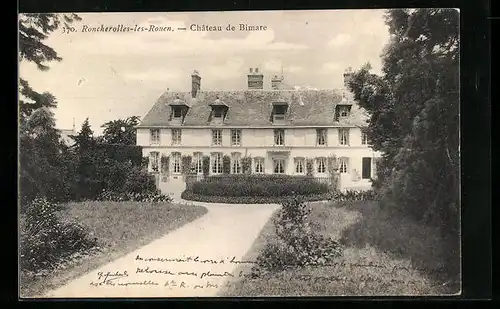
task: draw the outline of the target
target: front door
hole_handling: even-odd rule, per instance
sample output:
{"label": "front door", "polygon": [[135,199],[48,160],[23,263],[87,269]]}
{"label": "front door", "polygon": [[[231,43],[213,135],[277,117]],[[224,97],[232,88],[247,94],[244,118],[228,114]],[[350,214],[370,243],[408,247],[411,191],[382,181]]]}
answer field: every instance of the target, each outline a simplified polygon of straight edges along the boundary
{"label": "front door", "polygon": [[362,178],[365,179],[370,179],[371,177],[371,162],[372,158],[368,157],[364,157],[363,159],[362,157]]}

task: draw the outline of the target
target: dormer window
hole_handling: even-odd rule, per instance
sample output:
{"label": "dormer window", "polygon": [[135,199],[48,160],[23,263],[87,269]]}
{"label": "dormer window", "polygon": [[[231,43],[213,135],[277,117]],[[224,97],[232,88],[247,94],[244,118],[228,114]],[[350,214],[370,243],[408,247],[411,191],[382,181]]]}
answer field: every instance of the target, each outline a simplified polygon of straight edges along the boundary
{"label": "dormer window", "polygon": [[171,108],[171,121],[176,122],[174,123],[182,124],[184,117],[185,117],[190,106],[184,101],[182,100],[177,96],[175,100],[169,104]]}
{"label": "dormer window", "polygon": [[209,105],[212,109],[211,118],[211,122],[218,123],[220,123],[219,124],[223,122],[229,108],[229,106],[222,101],[217,97],[217,99]]}
{"label": "dormer window", "polygon": [[179,119],[182,118],[182,109],[177,107],[174,107],[173,110],[173,118]]}
{"label": "dormer window", "polygon": [[341,106],[339,109],[340,118],[341,117],[348,117],[349,113],[349,108],[346,106]]}
{"label": "dormer window", "polygon": [[350,113],[351,107],[351,105],[337,105],[336,108],[336,120],[348,118]]}
{"label": "dormer window", "polygon": [[284,122],[285,120],[285,116],[287,111],[288,105],[286,102],[277,102],[273,103],[273,108],[272,115],[273,123],[277,123]]}

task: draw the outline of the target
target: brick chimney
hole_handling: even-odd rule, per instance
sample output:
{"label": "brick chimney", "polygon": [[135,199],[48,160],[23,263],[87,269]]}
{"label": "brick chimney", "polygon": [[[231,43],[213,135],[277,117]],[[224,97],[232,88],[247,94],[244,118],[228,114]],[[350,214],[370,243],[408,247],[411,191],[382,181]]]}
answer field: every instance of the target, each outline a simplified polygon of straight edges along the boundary
{"label": "brick chimney", "polygon": [[198,91],[200,91],[201,87],[201,76],[200,76],[198,71],[194,70],[191,76],[192,78],[192,91],[191,89],[192,96],[194,99],[197,95]]}
{"label": "brick chimney", "polygon": [[348,83],[352,77],[353,73],[352,68],[350,67],[348,67],[345,71],[343,75],[344,81],[344,87],[347,88],[348,88]]}
{"label": "brick chimney", "polygon": [[248,75],[248,89],[251,90],[259,90],[263,89],[263,79],[264,77],[262,73],[259,73],[258,68],[252,69],[254,68],[250,68]]}
{"label": "brick chimney", "polygon": [[279,89],[281,84],[284,79],[283,74],[282,76],[274,75],[271,79],[271,87],[273,90],[277,90]]}

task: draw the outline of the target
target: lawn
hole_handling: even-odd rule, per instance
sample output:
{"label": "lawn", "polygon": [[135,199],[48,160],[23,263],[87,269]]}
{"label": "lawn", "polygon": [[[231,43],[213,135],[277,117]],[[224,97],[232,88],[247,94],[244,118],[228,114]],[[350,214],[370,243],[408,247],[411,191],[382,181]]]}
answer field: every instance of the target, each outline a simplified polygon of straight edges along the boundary
{"label": "lawn", "polygon": [[62,264],[56,270],[36,278],[23,279],[21,275],[21,297],[31,297],[40,295],[47,291],[63,285],[69,281],[78,277],[143,246],[177,228],[202,216],[207,212],[206,208],[199,206],[189,206],[169,204],[138,202],[93,202],[70,203],[65,205],[59,213],[62,220],[74,219],[87,228],[91,236],[96,238],[99,242],[101,250],[92,254],[84,255],[80,254],[68,263]]}
{"label": "lawn", "polygon": [[[345,202],[342,206],[332,203],[312,203],[313,209],[309,219],[317,232],[331,237],[341,243],[344,249],[342,257],[330,266],[297,268],[283,271],[264,278],[256,278],[242,277],[228,285],[220,292],[220,296],[228,297],[235,296],[255,297],[264,296],[317,296],[362,295],[370,296],[379,295],[427,295],[452,294],[460,292],[459,279],[459,238],[441,235],[437,228],[421,225],[408,218],[388,213],[373,202]],[[255,260],[266,244],[276,239],[273,222],[270,220],[243,259],[247,261]],[[249,273],[252,264],[243,264],[235,273]]]}

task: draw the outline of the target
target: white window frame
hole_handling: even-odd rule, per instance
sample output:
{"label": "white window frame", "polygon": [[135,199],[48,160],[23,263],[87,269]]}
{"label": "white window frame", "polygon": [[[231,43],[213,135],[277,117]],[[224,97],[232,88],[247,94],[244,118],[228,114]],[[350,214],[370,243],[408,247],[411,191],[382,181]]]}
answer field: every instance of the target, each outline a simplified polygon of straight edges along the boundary
{"label": "white window frame", "polygon": [[285,130],[283,129],[275,129],[274,132],[274,145],[277,146],[284,146],[285,144]]}
{"label": "white window frame", "polygon": [[182,133],[181,129],[176,128],[171,130],[172,140],[172,145],[181,145],[182,137]]}
{"label": "white window frame", "polygon": [[150,129],[150,144],[160,144],[160,129]]}
{"label": "white window frame", "polygon": [[241,140],[242,130],[240,129],[231,129],[231,146],[241,146]]}
{"label": "white window frame", "polygon": [[220,129],[212,129],[212,145],[215,146],[222,146],[222,130]]}
{"label": "white window frame", "polygon": [[[273,159],[273,173],[276,174],[285,174],[285,160],[283,159]],[[280,171],[281,169],[281,173]],[[281,168],[278,168],[279,167]]]}
{"label": "white window frame", "polygon": [[317,146],[326,146],[327,144],[327,130],[325,129],[318,129],[316,130],[317,136],[316,142]]}
{"label": "white window frame", "polygon": [[211,174],[215,175],[220,174],[222,174],[223,154],[219,152],[217,153],[213,153],[211,156],[211,164],[210,171],[211,169]]}
{"label": "white window frame", "polygon": [[320,157],[316,159],[316,169],[317,173],[321,174],[325,174],[327,170],[326,158],[322,157]]}
{"label": "white window frame", "polygon": [[241,158],[241,154],[237,153],[237,154],[235,153],[231,155],[231,173],[234,174],[240,174],[242,173]]}
{"label": "white window frame", "polygon": [[194,154],[195,164],[195,170],[196,174],[203,174],[203,154],[201,153],[196,153]]}
{"label": "white window frame", "polygon": [[349,165],[348,167],[349,161],[349,159],[345,157],[341,157],[340,159],[339,157],[339,172],[343,174],[348,173]]}
{"label": "white window frame", "polygon": [[349,144],[349,136],[350,132],[348,128],[342,128],[344,129],[339,129],[339,144],[344,146],[348,146]]}
{"label": "white window frame", "polygon": [[260,157],[258,158],[254,158],[254,170],[256,174],[263,174],[265,170],[264,167],[264,158],[260,158]]}
{"label": "white window frame", "polygon": [[[150,153],[150,160],[151,162],[150,167],[150,171],[153,172],[158,172],[160,169],[160,153],[157,151],[153,151],[151,152]],[[156,171],[155,171],[154,167],[156,166]]]}
{"label": "white window frame", "polygon": [[177,152],[173,152],[175,153],[172,153],[172,163],[173,169],[172,167],[173,174],[181,174],[182,172],[182,170],[181,153]]}
{"label": "white window frame", "polygon": [[298,174],[305,174],[305,159],[303,158],[295,158],[295,173]]}

